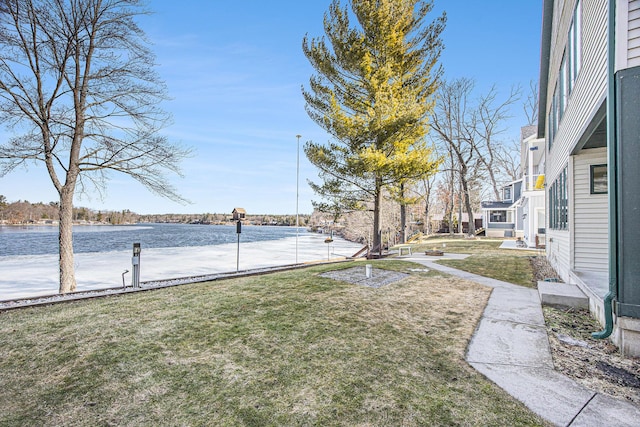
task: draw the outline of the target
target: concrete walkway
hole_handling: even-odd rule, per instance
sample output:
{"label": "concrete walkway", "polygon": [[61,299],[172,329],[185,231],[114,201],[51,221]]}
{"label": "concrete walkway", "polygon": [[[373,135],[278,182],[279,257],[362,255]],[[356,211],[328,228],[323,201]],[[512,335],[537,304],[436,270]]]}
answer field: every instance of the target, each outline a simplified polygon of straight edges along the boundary
{"label": "concrete walkway", "polygon": [[587,389],[554,369],[539,296],[536,290],[469,273],[434,263],[436,258],[418,254],[400,258],[419,263],[427,267],[488,286],[493,290],[477,329],[470,342],[466,357],[467,362],[477,370],[540,416],[558,426],[640,426],[640,409],[631,403],[594,392]]}

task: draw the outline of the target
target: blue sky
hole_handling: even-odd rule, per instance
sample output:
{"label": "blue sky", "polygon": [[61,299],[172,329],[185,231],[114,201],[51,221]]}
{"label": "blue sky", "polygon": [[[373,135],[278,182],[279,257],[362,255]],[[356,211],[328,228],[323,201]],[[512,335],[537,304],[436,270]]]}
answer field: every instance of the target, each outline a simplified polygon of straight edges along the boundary
{"label": "blue sky", "polygon": [[[230,213],[234,207],[244,207],[249,214],[294,214],[296,207],[296,135],[301,134],[300,147],[307,140],[325,142],[330,137],[306,115],[301,90],[313,72],[300,47],[304,34],[314,37],[322,35],[322,19],[331,1],[249,0],[241,2],[149,0],[149,7],[156,13],[142,20],[142,25],[153,45],[161,78],[168,84],[170,99],[164,108],[173,114],[174,123],[164,131],[170,138],[194,149],[195,155],[181,164],[185,178],[171,177],[171,182],[191,204],[182,205],[157,196],[126,176],[112,174],[106,195],[86,194],[76,198],[76,205],[101,210],[130,210],[139,213]],[[541,15],[541,0],[435,0],[436,13],[447,12],[448,20],[443,36],[445,47],[441,60],[447,80],[466,76],[475,79],[479,93],[486,92],[494,83],[504,96],[512,86],[519,84],[527,91],[530,81],[538,78]],[[43,167],[37,165],[0,178],[0,193],[10,201],[48,202],[57,200],[57,195]],[[300,213],[312,213],[311,201],[316,197],[306,183],[308,179],[317,181],[317,172],[300,149]],[[526,119],[519,102],[513,108],[509,132],[515,139]]]}

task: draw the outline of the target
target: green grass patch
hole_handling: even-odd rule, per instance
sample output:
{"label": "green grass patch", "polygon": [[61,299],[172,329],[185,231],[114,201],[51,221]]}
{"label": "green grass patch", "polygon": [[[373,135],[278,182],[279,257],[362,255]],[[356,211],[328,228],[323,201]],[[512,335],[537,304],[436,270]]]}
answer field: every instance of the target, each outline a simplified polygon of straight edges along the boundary
{"label": "green grass patch", "polygon": [[[437,425],[542,425],[539,418],[464,363],[464,352],[489,295],[488,289],[464,280],[407,270],[416,267],[408,263],[380,261],[373,266],[408,272],[411,276],[377,290],[317,276],[335,265],[171,288],[162,290],[0,313],[0,426],[41,425],[120,426],[159,425],[274,426],[319,425],[324,426]],[[347,263],[338,267],[347,268],[359,264]]]}
{"label": "green grass patch", "polygon": [[426,239],[422,239],[415,247],[419,251],[423,250],[438,249],[446,252],[468,254],[475,254],[487,251],[493,252],[498,251],[503,252],[499,248],[503,241],[499,239],[486,239],[482,238],[474,239],[468,239],[461,237],[439,236],[432,236]]}
{"label": "green grass patch", "polygon": [[442,260],[436,261],[440,264],[465,271],[523,286],[534,288],[537,286],[530,257],[537,256],[536,252],[499,248],[503,241],[495,239],[468,239],[444,237],[432,237],[415,246],[415,251],[431,250],[435,248],[442,251],[452,253],[469,254],[470,256],[462,260]]}

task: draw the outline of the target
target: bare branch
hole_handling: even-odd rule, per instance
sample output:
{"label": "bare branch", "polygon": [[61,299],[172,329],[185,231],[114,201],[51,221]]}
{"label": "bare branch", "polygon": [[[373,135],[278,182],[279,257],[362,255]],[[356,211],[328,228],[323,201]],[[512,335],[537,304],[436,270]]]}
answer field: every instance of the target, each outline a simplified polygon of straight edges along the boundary
{"label": "bare branch", "polygon": [[73,290],[75,286],[70,222],[74,194],[93,188],[102,194],[111,171],[123,173],[142,183],[154,193],[180,201],[185,201],[168,182],[166,172],[180,175],[179,162],[191,152],[159,134],[171,117],[159,106],[166,97],[166,87],[154,71],[154,59],[143,32],[137,23],[137,17],[147,13],[141,0],[5,0],[0,3],[0,122],[12,132],[12,138],[0,144],[0,174],[6,174],[19,165],[24,165],[32,161],[44,163],[51,179],[60,196],[60,255],[61,291]]}

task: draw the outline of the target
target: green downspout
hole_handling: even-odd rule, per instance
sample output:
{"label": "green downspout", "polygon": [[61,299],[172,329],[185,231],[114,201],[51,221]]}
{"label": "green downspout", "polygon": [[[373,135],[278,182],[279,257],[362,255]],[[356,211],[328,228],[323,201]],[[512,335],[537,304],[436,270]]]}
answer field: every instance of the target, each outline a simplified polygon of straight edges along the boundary
{"label": "green downspout", "polygon": [[613,330],[612,304],[617,296],[618,262],[618,249],[617,245],[618,221],[617,186],[617,144],[616,125],[615,54],[615,0],[609,0],[608,33],[608,83],[607,106],[607,136],[608,158],[608,186],[609,218],[609,290],[604,299],[605,328],[601,331],[592,333],[592,337],[598,339],[604,339],[610,336]]}

